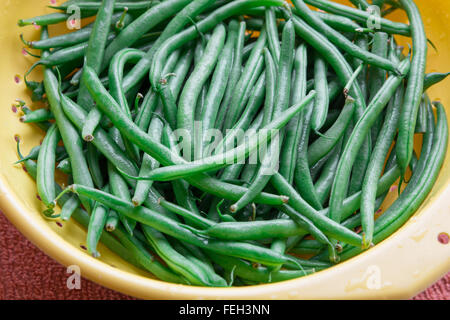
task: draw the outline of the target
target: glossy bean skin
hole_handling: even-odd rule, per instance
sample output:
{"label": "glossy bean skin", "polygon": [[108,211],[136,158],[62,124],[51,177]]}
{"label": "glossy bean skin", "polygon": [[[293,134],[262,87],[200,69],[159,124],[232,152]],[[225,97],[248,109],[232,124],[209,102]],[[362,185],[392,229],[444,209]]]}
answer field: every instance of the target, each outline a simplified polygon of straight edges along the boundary
{"label": "glossy bean skin", "polygon": [[280,41],[278,33],[278,28],[274,8],[267,8],[265,11],[265,18],[266,30],[268,34],[268,45],[272,56],[278,64],[280,57]]}
{"label": "glossy bean skin", "polygon": [[[132,201],[135,206],[138,206],[142,204],[148,196],[151,187],[154,181],[138,181],[136,185],[135,191],[133,196]],[[139,172],[139,176],[147,176],[148,172],[158,167],[159,163],[153,158],[147,154],[143,154],[142,164]],[[151,121],[148,133],[158,141],[160,141],[162,136],[164,125],[160,119],[155,116]]]}
{"label": "glossy bean skin", "polygon": [[425,75],[424,82],[423,90],[424,92],[434,85],[442,81],[447,78],[450,74],[450,73],[429,73]]}
{"label": "glossy bean skin", "polygon": [[55,118],[54,117],[50,110],[44,109],[38,109],[26,114],[20,118],[20,121],[24,123],[28,123],[45,122],[49,120],[53,120]]}
{"label": "glossy bean skin", "polygon": [[[384,123],[379,133],[379,137],[376,143],[363,181],[362,190],[361,213],[364,247],[368,248],[372,241],[374,226],[374,218],[376,194],[376,184],[375,182],[382,172],[384,163],[396,134],[399,118],[404,97],[404,88],[402,83],[397,89],[387,108]],[[394,55],[393,60],[399,61]]]}
{"label": "glossy bean skin", "polygon": [[[88,251],[91,255],[99,258],[100,254],[97,250],[97,246],[106,224],[109,212],[108,208],[97,202],[96,202],[92,211],[91,217],[89,221],[88,231],[86,241]],[[102,189],[107,192],[109,191],[109,187]]]}
{"label": "glossy bean skin", "polygon": [[325,62],[321,57],[317,56],[314,63],[314,69],[315,89],[318,94],[315,102],[314,109],[311,122],[311,129],[314,131],[319,131],[322,127],[326,119],[328,111],[329,103],[327,74],[327,66]]}
{"label": "glossy bean skin", "polygon": [[[104,0],[102,3],[95,21],[86,51],[84,65],[94,69],[98,73],[100,72],[108,39],[108,34],[111,27],[112,16],[114,11],[115,0]],[[81,83],[77,98],[77,102],[80,106],[89,111],[94,107],[92,99],[90,96],[83,83]]]}
{"label": "glossy bean skin", "polygon": [[398,160],[404,174],[408,166],[412,156],[414,133],[416,125],[418,109],[420,105],[423,89],[424,77],[427,58],[427,40],[422,19],[417,7],[413,1],[409,0],[399,0],[405,10],[410,21],[413,46],[413,52],[411,64],[411,68],[406,89],[404,102],[402,106],[402,110],[399,121],[399,129],[398,139],[399,143],[395,146]]}
{"label": "glossy bean skin", "polygon": [[37,161],[37,187],[38,193],[44,205],[50,209],[54,207],[54,201],[56,197],[55,192],[55,174],[54,170],[55,166],[55,153],[57,144],[60,138],[60,134],[57,125],[52,125],[44,138]]}

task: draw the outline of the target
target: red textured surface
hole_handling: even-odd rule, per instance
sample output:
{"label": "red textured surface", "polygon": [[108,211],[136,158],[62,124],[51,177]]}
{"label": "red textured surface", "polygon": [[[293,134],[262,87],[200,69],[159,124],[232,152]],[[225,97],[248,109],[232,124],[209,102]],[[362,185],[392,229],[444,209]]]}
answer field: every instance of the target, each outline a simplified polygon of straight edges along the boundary
{"label": "red textured surface", "polygon": [[[16,230],[8,220],[0,212],[0,300],[10,299],[81,300],[87,300],[134,299],[117,292],[107,289],[85,279],[81,281],[81,290],[69,290],[66,285],[67,276],[65,268],[47,256],[32,244]],[[450,272],[441,280],[422,293],[413,298],[419,300],[432,300],[430,299],[450,300]]]}

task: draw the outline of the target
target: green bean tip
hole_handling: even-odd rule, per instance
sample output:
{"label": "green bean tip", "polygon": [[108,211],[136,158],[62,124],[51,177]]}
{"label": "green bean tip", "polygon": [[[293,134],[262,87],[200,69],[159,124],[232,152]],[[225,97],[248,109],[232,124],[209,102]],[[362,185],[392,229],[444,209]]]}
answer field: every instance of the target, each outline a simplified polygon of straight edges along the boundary
{"label": "green bean tip", "polygon": [[87,142],[92,142],[94,140],[94,136],[91,134],[87,134],[89,135],[86,135],[82,138]]}

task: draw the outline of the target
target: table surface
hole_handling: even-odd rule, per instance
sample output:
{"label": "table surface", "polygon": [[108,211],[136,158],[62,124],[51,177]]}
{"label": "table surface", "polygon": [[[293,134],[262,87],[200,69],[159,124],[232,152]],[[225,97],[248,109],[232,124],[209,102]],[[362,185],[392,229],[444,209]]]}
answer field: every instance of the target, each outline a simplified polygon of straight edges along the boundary
{"label": "table surface", "polygon": [[[68,290],[66,283],[69,276],[66,272],[66,268],[56,262],[46,255],[31,243],[0,213],[0,271],[0,300],[30,299],[61,300],[96,300],[129,299],[133,298],[100,286],[86,279],[81,279],[81,289]],[[422,293],[413,298],[419,300],[450,300],[450,272],[445,277]]]}

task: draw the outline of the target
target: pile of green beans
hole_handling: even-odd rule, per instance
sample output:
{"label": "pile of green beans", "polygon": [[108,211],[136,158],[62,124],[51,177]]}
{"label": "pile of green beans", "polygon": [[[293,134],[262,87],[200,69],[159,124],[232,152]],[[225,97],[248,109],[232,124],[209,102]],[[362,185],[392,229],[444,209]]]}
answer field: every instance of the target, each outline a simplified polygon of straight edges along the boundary
{"label": "pile of green beans", "polygon": [[[385,1],[352,1],[354,8],[326,0],[239,0],[89,1],[71,0],[53,7],[57,12],[19,21],[20,26],[35,25],[41,27],[41,38],[32,41],[19,37],[37,59],[25,76],[31,100],[45,102],[45,108],[29,108],[19,99],[21,123],[35,125],[46,134],[41,144],[22,156],[18,138],[18,163],[35,179],[44,217],[64,222],[73,219],[87,228],[86,251],[95,257],[102,255],[97,248],[100,241],[129,263],[148,271],[163,281],[189,285],[220,287],[277,282],[297,278],[321,271],[371,248],[399,229],[424,201],[436,181],[446,153],[448,138],[447,118],[441,102],[431,102],[426,90],[445,79],[450,73],[425,73],[428,41],[419,12],[413,0]],[[95,16],[95,20],[81,29],[50,37],[47,27],[67,20],[67,7],[78,4],[82,18]],[[369,5],[380,6],[380,29],[366,28]],[[395,10],[405,10],[409,24],[390,21],[383,16]],[[408,54],[396,43],[395,34],[412,38],[412,50]],[[399,198],[388,208],[383,203],[386,195],[398,188]],[[43,82],[29,80],[35,68],[44,68]],[[66,175],[65,190],[56,182],[57,170]],[[423,136],[415,142],[415,134]]]}

